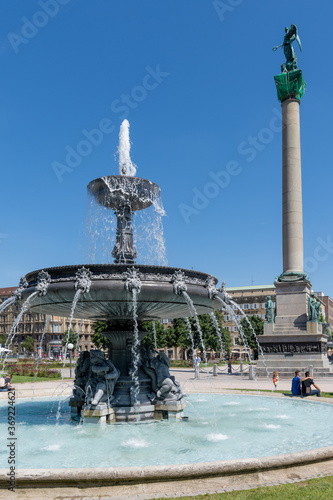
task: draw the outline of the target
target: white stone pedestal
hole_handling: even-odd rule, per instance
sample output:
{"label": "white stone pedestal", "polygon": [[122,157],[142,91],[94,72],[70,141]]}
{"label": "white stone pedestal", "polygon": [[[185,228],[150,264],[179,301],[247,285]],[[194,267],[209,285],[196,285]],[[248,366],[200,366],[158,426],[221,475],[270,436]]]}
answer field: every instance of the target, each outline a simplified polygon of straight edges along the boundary
{"label": "white stone pedestal", "polygon": [[90,409],[86,409],[84,413],[84,423],[114,423],[116,422],[114,409],[106,403],[101,403],[94,408]]}
{"label": "white stone pedestal", "polygon": [[183,411],[186,406],[182,399],[178,401],[168,401],[160,402],[155,405],[154,420],[161,420],[165,419],[174,418],[180,419],[184,417]]}

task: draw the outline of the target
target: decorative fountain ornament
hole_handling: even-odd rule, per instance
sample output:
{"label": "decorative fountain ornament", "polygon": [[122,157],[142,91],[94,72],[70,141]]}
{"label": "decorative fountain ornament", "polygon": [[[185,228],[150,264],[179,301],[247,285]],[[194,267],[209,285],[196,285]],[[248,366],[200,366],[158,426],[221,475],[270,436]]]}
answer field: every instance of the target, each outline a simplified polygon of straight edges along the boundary
{"label": "decorative fountain ornament", "polygon": [[[133,232],[133,213],[149,208],[160,196],[160,187],[149,180],[135,177],[136,169],[130,156],[129,122],[124,120],[120,128],[118,153],[119,157],[119,175],[101,177],[88,183],[88,190],[100,205],[114,211],[117,221],[116,239],[112,254],[115,263],[56,267],[43,270],[43,276],[37,271],[29,273],[22,284],[18,296],[22,302],[38,290],[38,301],[31,303],[30,309],[32,313],[36,312],[55,315],[105,321],[108,325],[103,334],[109,342],[107,359],[102,351],[97,349],[81,353],[76,369],[75,388],[70,404],[73,414],[84,414],[90,420],[123,421],[167,418],[171,416],[182,417],[185,405],[180,385],[170,373],[170,360],[162,353],[154,354],[140,344],[147,332],[142,329],[142,322],[181,317],[195,316],[198,325],[197,315],[210,313],[220,307],[216,288],[217,278],[198,271],[161,266],[136,264],[137,255]],[[40,294],[41,286],[47,282],[47,293]]]}

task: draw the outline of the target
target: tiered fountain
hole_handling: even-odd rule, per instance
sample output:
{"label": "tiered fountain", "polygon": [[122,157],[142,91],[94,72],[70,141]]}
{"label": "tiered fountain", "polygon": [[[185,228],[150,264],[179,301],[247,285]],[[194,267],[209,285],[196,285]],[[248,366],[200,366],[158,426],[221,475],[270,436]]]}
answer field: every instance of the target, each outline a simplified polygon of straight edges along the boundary
{"label": "tiered fountain", "polygon": [[198,271],[159,266],[135,264],[137,253],[134,242],[132,221],[133,213],[147,208],[157,201],[161,190],[155,183],[135,176],[135,168],[130,159],[129,125],[126,119],[121,126],[119,152],[120,175],[101,177],[89,183],[88,190],[101,205],[115,211],[117,222],[116,242],[112,253],[114,264],[102,264],[55,267],[29,273],[26,277],[27,286],[21,293],[22,302],[39,289],[41,281],[47,284],[47,293],[38,295],[38,301],[30,300],[30,311],[54,315],[106,321],[108,326],[103,334],[109,341],[108,360],[99,349],[81,353],[76,372],[75,389],[70,403],[73,414],[83,413],[88,420],[124,421],[142,419],[161,419],[173,416],[181,417],[185,405],[180,385],[169,373],[170,361],[164,353],[154,354],[140,345],[146,333],[142,327],[142,322],[193,315],[194,307],[198,314],[210,313],[221,306],[217,299],[216,278]]}

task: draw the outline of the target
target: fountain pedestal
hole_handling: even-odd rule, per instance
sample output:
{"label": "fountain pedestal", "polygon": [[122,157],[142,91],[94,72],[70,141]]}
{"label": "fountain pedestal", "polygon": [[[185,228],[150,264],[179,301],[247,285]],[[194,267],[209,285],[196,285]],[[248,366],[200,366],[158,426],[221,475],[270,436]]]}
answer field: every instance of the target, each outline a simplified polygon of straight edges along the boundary
{"label": "fountain pedestal", "polygon": [[84,421],[87,423],[116,423],[116,418],[114,410],[112,406],[106,403],[101,403],[95,407],[90,409],[86,409],[84,412]]}

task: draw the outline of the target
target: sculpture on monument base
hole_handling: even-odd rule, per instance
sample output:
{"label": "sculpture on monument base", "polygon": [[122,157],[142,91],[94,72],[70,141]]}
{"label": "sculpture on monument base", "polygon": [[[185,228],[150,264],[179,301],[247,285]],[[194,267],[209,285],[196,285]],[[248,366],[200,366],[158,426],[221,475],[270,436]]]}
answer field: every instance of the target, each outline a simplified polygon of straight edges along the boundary
{"label": "sculpture on monument base", "polygon": [[281,65],[281,72],[284,73],[298,69],[297,64],[297,57],[294,49],[292,43],[296,40],[298,43],[300,49],[302,52],[302,48],[296,25],[291,24],[290,28],[286,27],[285,32],[284,40],[282,44],[273,48],[273,51],[276,51],[279,47],[283,47],[285,58],[286,56],[286,62]]}
{"label": "sculpture on monument base", "polygon": [[267,301],[265,305],[265,318],[268,323],[274,323],[275,317],[274,305],[272,299],[271,301],[271,296],[267,296]]}
{"label": "sculpture on monument base", "polygon": [[151,396],[152,402],[163,401],[178,401],[184,397],[180,384],[175,378],[176,377],[170,375],[169,369],[172,363],[165,353],[158,353],[156,357],[154,357],[151,349],[148,346],[147,349],[141,353],[141,368],[147,376],[148,375],[151,379],[153,392]]}
{"label": "sculpture on monument base", "polygon": [[309,298],[308,303],[308,321],[318,322],[320,321],[321,307],[321,302],[317,299],[313,293],[312,293]]}
{"label": "sculpture on monument base", "polygon": [[115,385],[120,375],[120,371],[115,367],[111,361],[106,359],[103,351],[97,349],[90,351],[90,362],[89,377],[85,387],[86,397],[86,402],[92,406],[96,406],[101,402],[106,402],[110,403]]}

